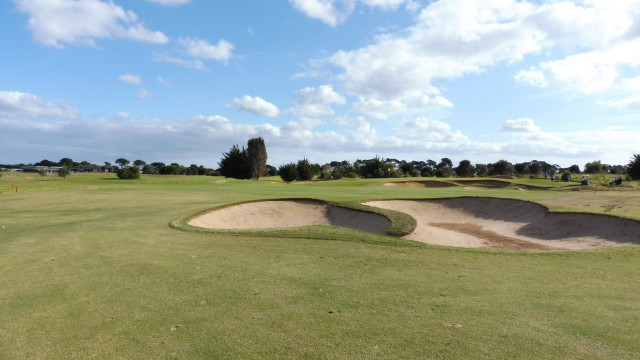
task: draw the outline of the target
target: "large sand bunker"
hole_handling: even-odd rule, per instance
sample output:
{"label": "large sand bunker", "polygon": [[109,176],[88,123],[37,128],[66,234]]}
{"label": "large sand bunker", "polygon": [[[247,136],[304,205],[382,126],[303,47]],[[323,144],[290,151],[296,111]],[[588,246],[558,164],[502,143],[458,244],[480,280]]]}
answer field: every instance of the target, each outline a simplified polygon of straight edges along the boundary
{"label": "large sand bunker", "polygon": [[[403,212],[415,218],[417,222],[416,230],[403,238],[438,245],[479,248],[533,250],[583,249],[621,245],[640,244],[640,221],[602,215],[578,213],[554,213],[539,204],[516,200],[487,198],[464,197],[460,198],[429,200],[393,200],[369,201],[366,205]],[[339,207],[314,200],[278,200],[246,203],[215,210],[191,219],[188,223],[193,226],[218,229],[259,229],[295,227],[313,225],[335,225],[385,235],[391,222],[382,215]]]}
{"label": "large sand bunker", "polygon": [[395,200],[366,202],[367,205],[404,212],[414,217],[418,224],[414,232],[405,238],[432,244],[465,247],[507,249],[540,250],[569,249],[583,249],[597,247],[636,244],[640,244],[640,222],[632,220],[603,215],[571,213],[551,213],[545,207],[532,203],[515,200],[484,198],[454,198],[434,200]]}
{"label": "large sand bunker", "polygon": [[193,226],[216,229],[258,229],[296,227],[312,225],[331,225],[345,227],[378,234],[386,234],[391,223],[386,217],[377,214],[344,208],[317,201],[306,200],[290,201],[269,201],[245,203],[215,210],[191,219],[188,223]]}

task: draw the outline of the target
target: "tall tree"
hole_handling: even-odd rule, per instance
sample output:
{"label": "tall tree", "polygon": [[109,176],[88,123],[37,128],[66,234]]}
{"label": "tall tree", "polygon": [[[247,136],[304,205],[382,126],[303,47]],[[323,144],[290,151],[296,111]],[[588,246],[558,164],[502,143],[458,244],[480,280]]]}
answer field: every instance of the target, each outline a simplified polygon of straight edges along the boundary
{"label": "tall tree", "polygon": [[71,159],[66,157],[61,159],[60,158],[59,165],[65,167],[70,167],[74,166],[74,161]]}
{"label": "tall tree", "polygon": [[542,166],[539,162],[535,161],[534,161],[530,163],[528,167],[528,170],[530,174],[537,175],[541,173],[542,171]]}
{"label": "tall tree", "polygon": [[498,162],[491,164],[488,165],[489,169],[489,175],[493,176],[496,175],[509,175],[513,174],[514,170],[514,169],[513,165],[509,162],[505,160],[499,160]]}
{"label": "tall tree", "polygon": [[448,158],[442,158],[440,163],[437,166],[438,169],[445,168],[453,168],[453,164],[451,160]]}
{"label": "tall tree", "polygon": [[130,161],[124,158],[118,158],[118,159],[114,161],[121,167],[126,167],[130,162]]}
{"label": "tall tree", "polygon": [[577,174],[581,172],[579,165],[575,164],[570,166],[569,170],[571,173],[575,173]]}
{"label": "tall tree", "polygon": [[472,166],[470,161],[468,160],[462,160],[461,162],[460,160],[458,167],[455,168],[455,171],[458,177],[473,177],[476,171],[475,167]]}
{"label": "tall tree", "polygon": [[247,157],[247,152],[245,148],[240,149],[237,145],[233,145],[229,152],[223,153],[223,157],[219,163],[221,175],[229,178],[246,179],[251,179],[251,174],[247,165],[248,164]]}
{"label": "tall tree", "polygon": [[311,163],[305,158],[303,159],[298,161],[297,166],[298,181],[299,180],[304,180],[302,181],[311,180],[313,177],[313,171]]}
{"label": "tall tree", "polygon": [[145,161],[141,160],[135,160],[133,163],[133,165],[139,167],[139,168],[143,168],[146,163]]}
{"label": "tall tree", "polygon": [[266,170],[267,154],[265,143],[263,137],[259,137],[255,138],[248,139],[247,150],[247,156],[248,166],[250,173],[251,177],[257,179],[261,176],[263,176],[266,174]]}

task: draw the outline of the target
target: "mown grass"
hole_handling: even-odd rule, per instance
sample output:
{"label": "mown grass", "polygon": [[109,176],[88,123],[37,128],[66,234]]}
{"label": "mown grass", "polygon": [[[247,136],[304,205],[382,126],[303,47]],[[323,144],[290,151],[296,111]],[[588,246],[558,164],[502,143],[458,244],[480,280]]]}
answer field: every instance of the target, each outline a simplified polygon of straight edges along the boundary
{"label": "mown grass", "polygon": [[[311,198],[340,203],[375,199],[474,196],[506,197],[539,202],[554,209],[613,213],[620,207],[626,216],[640,219],[637,191],[523,191],[512,188],[477,190],[454,188],[412,189],[382,186],[383,180],[347,180],[301,184],[281,184],[274,179],[239,181],[219,178],[143,176],[140,181],[118,181],[114,175],[73,176],[64,179],[4,173],[0,180],[0,247],[0,358],[5,359],[253,359],[444,359],[636,359],[640,353],[640,250],[636,246],[585,251],[537,252],[473,250],[431,246],[395,238],[321,226],[261,233],[185,232],[167,226],[173,221],[219,205],[260,199]],[[12,183],[19,185],[20,193],[10,192]]]}

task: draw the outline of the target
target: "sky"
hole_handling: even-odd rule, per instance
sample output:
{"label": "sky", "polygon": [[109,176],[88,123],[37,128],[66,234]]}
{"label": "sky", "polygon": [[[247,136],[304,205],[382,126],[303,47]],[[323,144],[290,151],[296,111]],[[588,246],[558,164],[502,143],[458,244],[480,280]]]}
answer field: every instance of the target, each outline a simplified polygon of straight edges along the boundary
{"label": "sky", "polygon": [[606,164],[627,164],[633,154],[640,153],[640,0],[517,1],[513,0],[63,0],[0,0],[0,164],[33,163],[45,159],[56,161],[64,157],[99,164],[121,158],[217,168],[223,153],[255,136],[265,138],[269,164],[277,166],[304,158],[317,163],[378,157],[427,161],[447,157],[455,162],[489,163],[504,159],[514,163],[541,159],[564,167],[599,160]]}

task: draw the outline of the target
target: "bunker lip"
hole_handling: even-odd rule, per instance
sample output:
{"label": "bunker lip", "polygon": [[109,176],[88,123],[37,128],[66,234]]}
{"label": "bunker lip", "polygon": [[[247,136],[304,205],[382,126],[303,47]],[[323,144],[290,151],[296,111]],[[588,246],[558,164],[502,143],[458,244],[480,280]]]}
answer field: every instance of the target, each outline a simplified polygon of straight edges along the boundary
{"label": "bunker lip", "polygon": [[452,181],[452,183],[465,186],[468,185],[482,187],[505,187],[511,185],[511,182],[502,180],[478,180],[471,179],[467,180],[456,180]]}
{"label": "bunker lip", "polygon": [[366,205],[403,212],[414,217],[418,224],[415,231],[403,238],[432,244],[463,247],[526,250],[547,250],[584,249],[625,245],[640,244],[640,221],[605,215],[578,213],[551,213],[546,207],[533,203],[517,200],[489,198],[461,197],[457,198],[430,200],[386,200],[365,202]]}
{"label": "bunker lip", "polygon": [[340,226],[378,234],[386,234],[391,224],[390,220],[382,215],[368,212],[349,209],[314,200],[269,200],[239,204],[211,211],[195,217],[188,221],[189,225],[205,228],[216,229],[262,229],[296,227],[315,225],[325,225]]}
{"label": "bunker lip", "polygon": [[394,182],[390,182],[383,184],[386,186],[391,186],[413,188],[435,188],[450,187],[454,187],[458,185],[450,182],[445,181],[431,180],[425,180],[423,181],[408,181]]}

